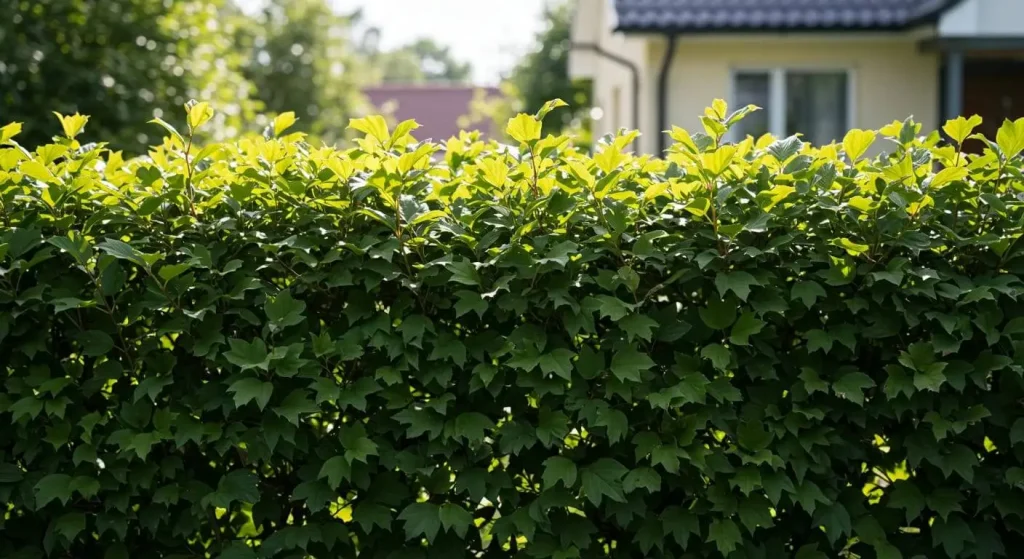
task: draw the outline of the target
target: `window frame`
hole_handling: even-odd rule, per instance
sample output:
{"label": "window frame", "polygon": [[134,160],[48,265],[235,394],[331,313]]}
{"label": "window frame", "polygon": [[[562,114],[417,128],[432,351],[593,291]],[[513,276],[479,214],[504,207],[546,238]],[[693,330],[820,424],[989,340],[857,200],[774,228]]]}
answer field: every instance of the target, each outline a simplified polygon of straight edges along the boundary
{"label": "window frame", "polygon": [[[846,110],[845,121],[839,128],[843,130],[850,130],[857,121],[855,91],[856,93],[856,70],[851,66],[811,64],[807,65],[796,64],[783,66],[767,65],[732,65],[729,74],[729,97],[730,105],[737,109],[737,77],[742,74],[767,74],[769,83],[768,94],[769,106],[762,108],[768,111],[768,132],[779,138],[787,137],[786,128],[786,78],[788,73],[843,73],[846,77]],[[728,139],[734,142],[742,140],[734,130],[729,131]],[[835,138],[838,143],[843,138]]]}

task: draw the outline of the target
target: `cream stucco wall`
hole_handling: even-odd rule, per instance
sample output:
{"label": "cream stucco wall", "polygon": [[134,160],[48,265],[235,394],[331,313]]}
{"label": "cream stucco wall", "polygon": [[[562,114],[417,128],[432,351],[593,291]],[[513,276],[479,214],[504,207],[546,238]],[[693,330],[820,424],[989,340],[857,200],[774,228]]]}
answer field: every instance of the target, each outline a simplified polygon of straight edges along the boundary
{"label": "cream stucco wall", "polygon": [[648,65],[650,44],[649,37],[628,35],[612,32],[616,25],[614,8],[611,0],[576,0],[572,30],[572,42],[580,44],[593,44],[633,63],[639,71],[640,123],[633,122],[633,79],[631,71],[624,66],[586,49],[578,48],[570,51],[569,74],[576,78],[587,78],[593,81],[593,104],[600,109],[600,117],[592,122],[593,132],[596,138],[613,132],[619,128],[638,129],[643,133],[639,139],[639,150],[648,153],[655,151],[657,139],[655,119],[651,102],[654,94],[652,69]]}
{"label": "cream stucco wall", "polygon": [[[787,37],[769,36],[727,36],[680,39],[670,75],[670,95],[668,105],[668,124],[681,126],[692,131],[702,131],[698,117],[714,98],[722,98],[732,102],[732,72],[742,69],[785,68],[849,69],[852,81],[851,128],[876,129],[892,121],[913,115],[926,131],[936,129],[939,112],[939,60],[936,54],[920,52],[915,39],[878,36],[847,39],[834,35]],[[655,74],[661,63],[665,47],[664,39],[652,39],[648,65]],[[656,113],[656,102],[652,102],[644,112]]]}

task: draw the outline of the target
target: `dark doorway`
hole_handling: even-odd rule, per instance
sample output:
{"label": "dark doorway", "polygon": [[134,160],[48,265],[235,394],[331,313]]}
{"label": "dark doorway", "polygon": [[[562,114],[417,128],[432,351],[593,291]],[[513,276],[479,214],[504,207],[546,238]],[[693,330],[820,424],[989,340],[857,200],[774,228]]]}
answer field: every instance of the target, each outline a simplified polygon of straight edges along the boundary
{"label": "dark doorway", "polygon": [[[1005,119],[1015,120],[1024,116],[1024,61],[968,58],[965,65],[964,78],[963,115],[968,116],[976,114],[983,118],[983,124],[976,130],[994,141],[997,132]],[[974,146],[973,151],[982,151],[979,142],[971,142]]]}

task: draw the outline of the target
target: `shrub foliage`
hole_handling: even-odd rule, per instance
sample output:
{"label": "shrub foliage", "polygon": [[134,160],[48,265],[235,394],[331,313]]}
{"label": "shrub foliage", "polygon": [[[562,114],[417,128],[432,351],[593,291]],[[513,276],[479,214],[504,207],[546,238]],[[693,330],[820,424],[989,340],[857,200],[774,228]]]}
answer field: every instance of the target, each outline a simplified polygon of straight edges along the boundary
{"label": "shrub foliage", "polygon": [[[17,124],[0,131],[0,360],[4,382],[0,405],[0,557],[485,557],[984,558],[1004,556],[1024,546],[1024,418],[1021,205],[1024,120],[1003,125],[994,141],[969,137],[978,119],[951,120],[944,140],[909,121],[847,135],[841,144],[812,147],[794,137],[722,142],[728,127],[750,109],[731,114],[717,101],[706,113],[702,134],[673,130],[674,145],[664,160],[623,153],[632,136],[606,139],[590,157],[564,137],[541,137],[539,120],[559,103],[509,121],[510,148],[466,134],[439,145],[414,142],[412,121],[389,131],[379,117],[352,121],[364,138],[348,150],[306,145],[285,113],[264,136],[198,148],[189,138],[211,115],[205,103],[189,106],[189,131],[174,131],[145,158],[126,161],[100,144],[79,144],[85,117],[61,117],[64,136],[31,152],[16,143]],[[984,142],[983,155],[963,154],[963,142]]]}

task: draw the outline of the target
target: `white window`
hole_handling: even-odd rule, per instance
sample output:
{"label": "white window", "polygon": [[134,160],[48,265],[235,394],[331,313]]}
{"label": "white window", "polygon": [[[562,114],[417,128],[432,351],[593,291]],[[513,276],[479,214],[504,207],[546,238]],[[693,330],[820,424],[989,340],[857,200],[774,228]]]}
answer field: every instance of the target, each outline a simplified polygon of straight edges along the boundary
{"label": "white window", "polygon": [[734,127],[737,139],[749,134],[756,136],[769,132],[781,137],[801,133],[804,140],[819,145],[841,140],[850,124],[851,82],[848,72],[844,70],[796,70],[777,69],[773,70],[741,70],[733,74],[734,106],[739,107],[752,103],[763,109],[750,115]]}

